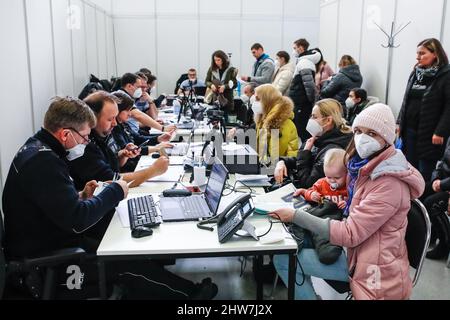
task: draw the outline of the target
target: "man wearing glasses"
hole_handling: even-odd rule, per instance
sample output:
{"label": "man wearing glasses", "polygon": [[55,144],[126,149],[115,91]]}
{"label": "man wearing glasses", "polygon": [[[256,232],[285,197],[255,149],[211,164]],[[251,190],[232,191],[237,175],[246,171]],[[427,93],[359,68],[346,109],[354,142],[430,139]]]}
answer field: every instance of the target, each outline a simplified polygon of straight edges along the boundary
{"label": "man wearing glasses", "polygon": [[92,242],[86,240],[85,234],[93,232],[94,227],[102,224],[107,216],[128,193],[127,183],[121,180],[110,184],[96,197],[92,197],[98,182],[89,180],[82,191],[78,192],[70,176],[66,160],[72,161],[83,156],[85,148],[89,141],[88,137],[96,122],[95,115],[85,103],[78,99],[66,98],[55,98],[46,113],[43,128],[26,142],[20,149],[13,160],[5,185],[3,196],[3,205],[5,220],[5,250],[8,257],[19,258],[37,256],[67,247],[82,247],[87,250],[96,248],[85,247]]}

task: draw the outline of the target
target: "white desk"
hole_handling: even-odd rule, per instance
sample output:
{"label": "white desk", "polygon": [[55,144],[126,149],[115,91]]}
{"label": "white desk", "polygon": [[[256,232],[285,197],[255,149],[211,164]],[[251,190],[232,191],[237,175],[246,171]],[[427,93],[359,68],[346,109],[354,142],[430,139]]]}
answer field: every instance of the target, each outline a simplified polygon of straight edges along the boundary
{"label": "white desk", "polygon": [[[212,257],[241,256],[257,256],[257,267],[261,267],[263,255],[278,254],[289,254],[289,273],[288,299],[293,299],[295,284],[295,268],[297,244],[279,223],[273,224],[271,232],[283,232],[286,240],[271,244],[263,244],[250,238],[239,238],[235,236],[227,242],[222,244],[218,240],[216,226],[213,232],[206,230],[197,229],[196,222],[166,222],[155,228],[152,236],[135,239],[131,237],[130,227],[123,227],[116,211],[97,251],[99,266],[100,290],[102,298],[106,298],[105,262],[116,260],[130,260],[152,258],[170,259],[179,258]],[[148,183],[129,191],[134,194],[139,193],[143,194],[158,193],[173,186],[173,183]],[[265,233],[269,228],[270,224],[266,216],[255,215],[246,219],[255,226],[258,235]],[[230,196],[222,197],[219,212],[236,197]],[[262,299],[262,283],[257,284],[257,299]]]}

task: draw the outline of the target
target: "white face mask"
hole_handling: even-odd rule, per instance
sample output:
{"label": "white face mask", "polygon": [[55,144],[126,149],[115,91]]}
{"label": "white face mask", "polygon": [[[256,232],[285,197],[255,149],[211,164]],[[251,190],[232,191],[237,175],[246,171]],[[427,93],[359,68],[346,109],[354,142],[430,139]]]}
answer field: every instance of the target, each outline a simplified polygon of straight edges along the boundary
{"label": "white face mask", "polygon": [[354,99],[352,99],[349,97],[348,97],[345,102],[346,107],[349,108],[353,108],[355,104],[353,100]]}
{"label": "white face mask", "polygon": [[275,64],[275,68],[277,69],[280,68],[281,65],[279,60],[276,60]]}
{"label": "white face mask", "polygon": [[252,105],[252,110],[256,116],[257,113],[258,114],[262,114],[262,106],[260,101],[254,101]]}
{"label": "white face mask", "polygon": [[296,58],[298,58],[299,57],[299,53],[294,49],[293,48],[292,55]]}
{"label": "white face mask", "polygon": [[241,96],[241,99],[244,104],[247,104],[250,100],[250,98],[246,95],[245,94]]}
{"label": "white face mask", "polygon": [[65,150],[70,153],[65,157],[70,161],[72,161],[79,158],[83,156],[85,151],[86,145],[84,144],[77,144],[77,145],[70,149]]}
{"label": "white face mask", "polygon": [[322,126],[318,123],[318,121],[313,119],[309,119],[306,129],[311,135],[312,136],[318,137],[322,135],[323,134],[323,130]]}
{"label": "white face mask", "polygon": [[358,155],[363,159],[365,159],[369,157],[375,153],[381,150],[383,147],[375,138],[369,136],[369,135],[363,133],[354,136],[355,145]]}
{"label": "white face mask", "polygon": [[133,97],[133,98],[138,99],[142,96],[143,93],[141,88],[139,88],[134,92]]}

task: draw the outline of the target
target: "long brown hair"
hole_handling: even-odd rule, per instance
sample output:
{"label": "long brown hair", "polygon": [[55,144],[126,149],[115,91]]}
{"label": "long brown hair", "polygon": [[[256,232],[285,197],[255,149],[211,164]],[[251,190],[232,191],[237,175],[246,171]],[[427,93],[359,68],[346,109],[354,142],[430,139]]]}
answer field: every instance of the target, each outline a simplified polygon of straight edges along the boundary
{"label": "long brown hair", "polygon": [[426,48],[428,50],[436,55],[436,62],[434,65],[441,67],[449,64],[449,61],[446,53],[444,50],[440,41],[434,38],[429,38],[420,42],[417,46],[418,47],[422,46]]}
{"label": "long brown hair", "polygon": [[224,51],[220,50],[216,50],[212,55],[211,70],[218,70],[218,66],[216,64],[214,60],[214,57],[217,57],[221,59],[222,61],[222,69],[225,70],[229,67],[230,64],[229,59],[227,55]]}

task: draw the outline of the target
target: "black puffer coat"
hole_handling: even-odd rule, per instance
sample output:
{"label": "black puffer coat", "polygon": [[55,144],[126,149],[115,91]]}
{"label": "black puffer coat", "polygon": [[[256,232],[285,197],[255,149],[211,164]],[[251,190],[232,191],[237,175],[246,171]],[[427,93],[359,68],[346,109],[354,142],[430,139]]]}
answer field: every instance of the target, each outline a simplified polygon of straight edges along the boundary
{"label": "black puffer coat", "polygon": [[350,90],[352,89],[361,87],[363,80],[360,70],[358,65],[350,65],[340,69],[338,73],[332,77],[330,81],[324,83],[322,89],[320,93],[320,99],[328,98],[332,98],[338,100],[345,107],[345,101],[348,97]]}
{"label": "black puffer coat", "polygon": [[299,150],[297,158],[293,157],[283,157],[281,158],[285,163],[289,173],[293,172],[294,180],[294,185],[298,188],[309,188],[319,179],[324,177],[323,163],[326,151],[332,148],[336,148],[345,149],[348,145],[352,137],[352,133],[343,133],[337,128],[335,128],[326,132],[316,140],[315,144],[311,151],[307,150]]}
{"label": "black puffer coat", "polygon": [[447,143],[446,149],[442,158],[441,161],[439,161],[435,171],[433,172],[431,181],[440,180],[441,180],[441,190],[444,191],[450,191],[450,138]]}
{"label": "black puffer coat", "polygon": [[[444,152],[444,145],[432,145],[432,136],[435,134],[442,137],[446,140],[450,134],[450,64],[442,67],[437,73],[434,80],[427,89],[422,99],[417,136],[417,152],[419,159],[434,160],[439,160]],[[415,80],[415,72],[413,71],[409,78],[404,97],[402,106],[398,117],[397,124],[399,124],[401,130],[400,134],[403,138],[406,134],[405,125],[406,112],[408,104],[408,96]]]}

